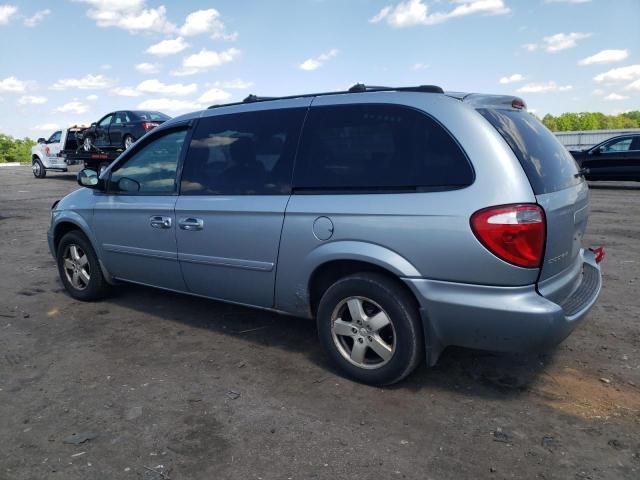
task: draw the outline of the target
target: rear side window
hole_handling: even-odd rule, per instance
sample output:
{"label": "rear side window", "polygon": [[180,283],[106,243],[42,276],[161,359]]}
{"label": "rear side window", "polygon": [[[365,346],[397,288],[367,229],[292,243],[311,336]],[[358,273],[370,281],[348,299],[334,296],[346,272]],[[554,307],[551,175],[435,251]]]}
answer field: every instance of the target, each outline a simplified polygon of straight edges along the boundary
{"label": "rear side window", "polygon": [[306,108],[250,112],[216,116],[200,119],[194,132],[185,162],[181,183],[181,195],[254,195],[267,194],[274,195],[290,193],[293,161]]}
{"label": "rear side window", "polygon": [[536,195],[555,192],[578,184],[583,180],[578,174],[577,163],[568,151],[546,127],[528,112],[524,111],[489,109],[478,109],[479,113],[483,115],[499,132],[514,152],[523,168]]}
{"label": "rear side window", "polygon": [[473,171],[463,151],[444,128],[425,114],[410,108],[392,105],[348,105],[344,106],[317,107],[310,110],[305,126],[301,147],[296,166],[294,186],[300,189],[365,190],[369,191],[401,189],[418,190],[422,187],[457,188],[467,186],[473,182]]}

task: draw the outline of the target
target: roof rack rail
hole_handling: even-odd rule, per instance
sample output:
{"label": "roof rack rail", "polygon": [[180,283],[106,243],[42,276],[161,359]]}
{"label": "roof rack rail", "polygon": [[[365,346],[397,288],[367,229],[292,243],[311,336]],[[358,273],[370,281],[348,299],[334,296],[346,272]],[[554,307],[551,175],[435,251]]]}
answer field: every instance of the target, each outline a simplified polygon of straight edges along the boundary
{"label": "roof rack rail", "polygon": [[332,95],[372,92],[398,91],[407,92],[433,93],[444,94],[444,90],[441,87],[433,85],[422,85],[410,87],[396,87],[374,86],[366,85],[361,83],[357,83],[345,91],[335,91],[275,97],[260,97],[254,94],[249,95],[240,102],[235,102],[226,104],[214,105],[207,107],[210,109],[222,107],[267,101],[282,100],[298,98],[303,98]]}

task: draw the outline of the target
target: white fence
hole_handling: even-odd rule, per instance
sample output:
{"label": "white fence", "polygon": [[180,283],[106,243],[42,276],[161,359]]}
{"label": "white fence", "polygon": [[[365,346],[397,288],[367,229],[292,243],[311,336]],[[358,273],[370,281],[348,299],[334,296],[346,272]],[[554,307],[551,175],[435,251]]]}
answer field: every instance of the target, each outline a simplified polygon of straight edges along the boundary
{"label": "white fence", "polygon": [[556,136],[565,147],[570,150],[579,150],[588,148],[599,143],[615,136],[632,133],[640,134],[640,128],[633,129],[605,130],[574,131],[555,132]]}

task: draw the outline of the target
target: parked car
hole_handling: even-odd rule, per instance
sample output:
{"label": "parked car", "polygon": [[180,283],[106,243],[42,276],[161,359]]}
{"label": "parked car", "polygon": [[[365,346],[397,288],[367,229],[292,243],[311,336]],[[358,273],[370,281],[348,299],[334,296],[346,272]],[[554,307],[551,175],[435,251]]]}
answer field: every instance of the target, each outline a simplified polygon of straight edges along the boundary
{"label": "parked car", "polygon": [[86,126],[74,126],[66,129],[56,131],[47,139],[43,138],[39,138],[31,150],[32,171],[36,178],[45,178],[47,171],[67,172],[68,168],[68,163],[61,154],[64,150],[78,149],[78,135]]}
{"label": "parked car", "polygon": [[640,134],[615,136],[588,149],[580,151],[570,151],[578,163],[585,171],[585,175],[588,180],[640,181]]}
{"label": "parked car", "polygon": [[108,114],[103,117],[97,122],[92,123],[90,127],[82,132],[82,138],[85,151],[90,151],[94,146],[99,148],[108,147],[117,147],[125,149],[129,148],[135,141],[152,129],[160,125],[171,118],[161,112],[151,111],[117,111]]}
{"label": "parked car", "polygon": [[588,217],[588,188],[570,154],[544,126],[527,112],[523,100],[508,96],[445,94],[439,87],[387,88],[357,85],[347,92],[267,99],[250,96],[242,103],[217,107],[169,120],[120,156],[100,177],[92,169],[79,172],[78,181],[83,187],[54,205],[48,239],[63,283],[72,298],[97,300],[120,280],[316,319],[320,342],[330,358],[350,377],[379,386],[400,381],[424,360],[432,366],[446,345],[515,352],[545,349],[563,340],[586,315],[600,295],[602,251],[581,248]]}

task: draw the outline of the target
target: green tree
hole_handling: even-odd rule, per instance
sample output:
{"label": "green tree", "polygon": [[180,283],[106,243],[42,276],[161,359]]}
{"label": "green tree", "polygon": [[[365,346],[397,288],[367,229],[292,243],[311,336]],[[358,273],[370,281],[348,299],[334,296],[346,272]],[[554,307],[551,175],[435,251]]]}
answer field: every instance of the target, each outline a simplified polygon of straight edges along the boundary
{"label": "green tree", "polygon": [[558,116],[554,116],[550,114],[545,115],[542,120],[543,124],[552,131],[569,131],[584,130],[640,128],[640,111],[632,111],[616,115],[606,115],[600,112],[564,113]]}
{"label": "green tree", "polygon": [[23,139],[17,139],[10,136],[0,133],[0,162],[28,162],[31,157],[31,148],[35,145],[35,141],[27,137]]}

